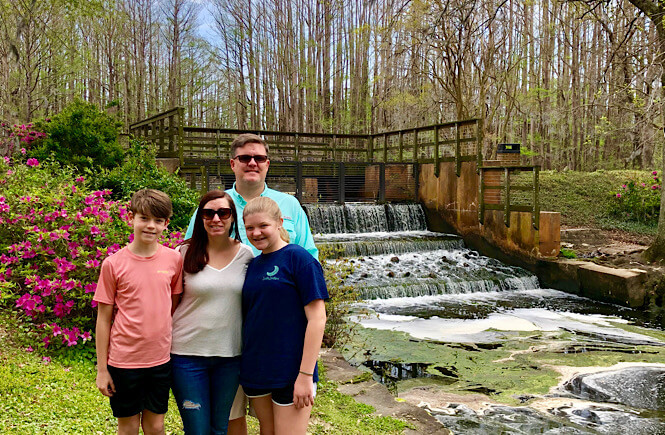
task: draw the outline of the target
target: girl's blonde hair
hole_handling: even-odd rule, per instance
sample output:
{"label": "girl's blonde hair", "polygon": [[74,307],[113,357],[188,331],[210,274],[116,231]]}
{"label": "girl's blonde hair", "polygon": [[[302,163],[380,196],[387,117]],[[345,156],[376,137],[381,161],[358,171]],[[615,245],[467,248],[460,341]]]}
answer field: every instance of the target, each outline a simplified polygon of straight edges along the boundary
{"label": "girl's blonde hair", "polygon": [[[279,222],[282,217],[281,211],[277,203],[273,200],[267,197],[258,197],[249,201],[245,206],[243,212],[243,219],[250,215],[258,213],[265,213],[276,222]],[[279,228],[281,239],[288,243],[290,240],[289,235],[282,224]]]}

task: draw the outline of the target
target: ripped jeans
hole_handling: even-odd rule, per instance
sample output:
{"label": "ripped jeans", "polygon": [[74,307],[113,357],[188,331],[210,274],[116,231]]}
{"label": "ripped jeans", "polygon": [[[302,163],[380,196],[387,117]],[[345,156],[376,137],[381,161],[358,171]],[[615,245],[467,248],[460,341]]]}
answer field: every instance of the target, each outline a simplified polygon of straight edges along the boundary
{"label": "ripped jeans", "polygon": [[172,387],[184,427],[185,434],[226,434],[230,410],[239,384],[240,357],[210,357],[177,355],[171,354],[173,382]]}

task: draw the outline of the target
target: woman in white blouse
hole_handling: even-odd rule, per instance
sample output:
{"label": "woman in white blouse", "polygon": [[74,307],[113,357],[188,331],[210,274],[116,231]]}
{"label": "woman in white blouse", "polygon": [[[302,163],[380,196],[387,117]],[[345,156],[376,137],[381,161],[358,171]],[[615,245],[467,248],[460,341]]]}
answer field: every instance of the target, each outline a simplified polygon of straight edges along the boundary
{"label": "woman in white blouse", "polygon": [[198,207],[192,238],[187,240],[178,248],[184,257],[184,291],[181,298],[173,297],[173,332],[172,349],[173,389],[186,434],[226,434],[231,407],[238,388],[241,347],[242,314],[241,310],[242,298],[241,294],[247,266],[253,257],[252,249],[240,242],[236,211],[232,198],[222,190],[212,190],[202,197]]}

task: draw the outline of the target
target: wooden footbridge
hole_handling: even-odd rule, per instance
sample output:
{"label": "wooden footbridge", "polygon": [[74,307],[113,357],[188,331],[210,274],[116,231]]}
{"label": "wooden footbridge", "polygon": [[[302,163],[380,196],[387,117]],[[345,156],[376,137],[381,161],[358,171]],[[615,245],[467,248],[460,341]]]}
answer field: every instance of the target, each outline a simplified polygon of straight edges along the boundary
{"label": "wooden footbridge", "polygon": [[[458,210],[476,213],[477,222],[484,223],[486,211],[502,211],[505,225],[510,226],[512,212],[530,212],[533,229],[539,229],[538,181],[539,167],[482,159],[482,119],[469,119],[376,134],[335,134],[232,129],[189,126],[184,125],[183,108],[176,108],[129,125],[129,131],[134,137],[155,143],[159,159],[172,159],[180,174],[188,179],[191,186],[206,191],[211,187],[229,188],[235,179],[228,164],[231,141],[240,133],[252,132],[262,136],[269,144],[271,164],[267,182],[271,187],[294,194],[302,203],[374,201],[379,202],[423,202],[423,169],[437,179],[445,177],[439,187],[458,191],[452,197]],[[452,176],[459,179],[451,186]]]}

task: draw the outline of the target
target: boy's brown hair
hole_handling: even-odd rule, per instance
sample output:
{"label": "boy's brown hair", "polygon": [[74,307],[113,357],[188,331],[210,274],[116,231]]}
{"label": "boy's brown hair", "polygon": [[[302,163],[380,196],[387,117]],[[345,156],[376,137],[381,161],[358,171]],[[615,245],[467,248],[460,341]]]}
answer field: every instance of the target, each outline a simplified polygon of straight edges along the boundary
{"label": "boy's brown hair", "polygon": [[230,151],[230,157],[233,158],[235,157],[236,149],[244,146],[250,143],[257,143],[263,145],[267,156],[269,152],[269,147],[265,140],[261,137],[255,134],[249,133],[244,133],[236,137],[231,144]]}
{"label": "boy's brown hair", "polygon": [[161,191],[153,189],[143,189],[134,193],[131,199],[130,209],[134,214],[139,213],[145,215],[149,215],[158,218],[169,219],[172,215],[172,203],[168,195]]}

